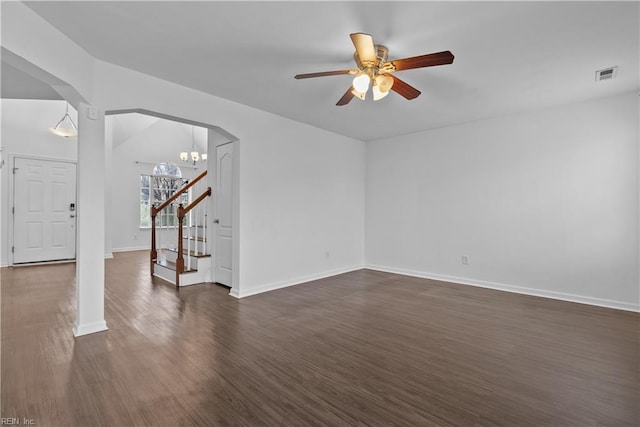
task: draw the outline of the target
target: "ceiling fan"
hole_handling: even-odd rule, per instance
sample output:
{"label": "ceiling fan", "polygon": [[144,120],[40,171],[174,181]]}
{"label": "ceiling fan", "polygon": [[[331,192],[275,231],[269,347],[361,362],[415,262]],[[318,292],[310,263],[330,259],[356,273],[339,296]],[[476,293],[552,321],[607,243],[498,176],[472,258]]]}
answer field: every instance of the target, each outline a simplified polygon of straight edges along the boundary
{"label": "ceiling fan", "polygon": [[300,79],[348,74],[355,75],[352,85],[339,100],[336,105],[341,106],[348,104],[354,96],[364,100],[371,83],[374,102],[383,98],[392,90],[409,100],[413,99],[419,96],[421,92],[392,74],[396,71],[450,64],[454,62],[454,55],[449,51],[445,51],[389,61],[387,47],[375,44],[371,35],[363,33],[351,33],[350,37],[356,49],[354,56],[357,68],[333,71],[299,74],[294,77]]}

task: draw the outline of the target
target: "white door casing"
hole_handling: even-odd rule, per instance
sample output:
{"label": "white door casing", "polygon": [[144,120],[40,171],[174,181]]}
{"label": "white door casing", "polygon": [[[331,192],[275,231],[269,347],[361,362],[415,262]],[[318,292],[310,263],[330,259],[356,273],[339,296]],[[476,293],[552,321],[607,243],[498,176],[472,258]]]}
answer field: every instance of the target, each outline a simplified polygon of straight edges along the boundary
{"label": "white door casing", "polygon": [[233,232],[232,225],[233,211],[232,206],[233,184],[233,143],[216,146],[216,174],[214,196],[215,212],[216,214],[214,223],[215,229],[215,243],[214,258],[215,278],[216,282],[228,286],[232,286],[232,238]]}
{"label": "white door casing", "polygon": [[74,259],[76,254],[76,220],[75,216],[76,188],[76,165],[69,162],[17,157],[14,160],[14,205],[13,264]]}

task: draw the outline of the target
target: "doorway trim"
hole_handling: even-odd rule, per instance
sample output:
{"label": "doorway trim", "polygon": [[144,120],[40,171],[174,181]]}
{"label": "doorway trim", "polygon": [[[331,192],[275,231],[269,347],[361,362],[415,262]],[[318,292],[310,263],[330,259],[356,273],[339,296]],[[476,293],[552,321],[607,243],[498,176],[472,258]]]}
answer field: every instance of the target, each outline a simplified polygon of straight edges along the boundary
{"label": "doorway trim", "polygon": [[[77,169],[77,160],[65,158],[57,158],[18,154],[20,153],[8,153],[9,181],[9,193],[8,204],[6,212],[9,216],[8,225],[6,245],[6,253],[10,255],[7,257],[9,266],[17,266],[14,261],[14,252],[10,249],[15,246],[14,239],[15,215],[10,211],[14,207],[15,201],[15,177],[13,169],[15,166],[15,158],[57,162],[75,164]],[[42,261],[44,262],[24,264],[25,265],[47,264],[50,262]],[[63,261],[61,262],[75,262],[76,257],[72,259]],[[59,263],[62,261],[51,261],[51,263]],[[76,239],[77,237],[77,228],[76,230]],[[77,246],[76,248],[76,255],[77,257]],[[76,182],[76,189],[77,187],[77,180]]]}

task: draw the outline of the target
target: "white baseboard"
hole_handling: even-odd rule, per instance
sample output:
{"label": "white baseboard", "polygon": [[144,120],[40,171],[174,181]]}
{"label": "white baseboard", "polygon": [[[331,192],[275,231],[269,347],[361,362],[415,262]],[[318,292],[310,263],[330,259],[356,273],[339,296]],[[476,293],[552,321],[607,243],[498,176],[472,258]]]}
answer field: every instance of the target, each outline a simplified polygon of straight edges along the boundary
{"label": "white baseboard", "polygon": [[137,251],[146,250],[150,250],[150,247],[151,246],[148,245],[144,246],[132,247],[114,248],[112,249],[112,253],[125,252]]}
{"label": "white baseboard", "polygon": [[73,330],[74,337],[77,337],[104,331],[108,330],[106,323],[106,321],[102,321],[89,324],[79,325],[74,325]]}
{"label": "white baseboard", "polygon": [[36,266],[42,266],[51,265],[62,264],[75,263],[77,259],[72,259],[60,260],[48,261],[36,262],[24,263],[16,264],[12,265],[12,267],[17,268],[22,268]]}
{"label": "white baseboard", "polygon": [[326,271],[312,275],[300,277],[279,282],[267,284],[245,291],[232,288],[230,292],[230,295],[236,298],[242,298],[270,291],[287,287],[301,284],[349,272],[365,268],[361,265],[349,267]]}
{"label": "white baseboard", "polygon": [[448,276],[434,273],[424,272],[371,264],[367,264],[364,268],[379,271],[409,276],[442,281],[503,291],[534,296],[554,299],[597,306],[635,312],[640,312],[640,305],[619,301],[591,297],[545,290],[523,287],[493,282]]}
{"label": "white baseboard", "polygon": [[[64,263],[75,262],[75,258],[71,260],[55,261],[47,261],[39,263],[19,264],[15,266],[29,266],[46,265],[60,263]],[[113,253],[105,253],[104,256],[105,259],[112,259],[113,257]],[[12,266],[9,264],[0,264],[0,268],[8,267]]]}

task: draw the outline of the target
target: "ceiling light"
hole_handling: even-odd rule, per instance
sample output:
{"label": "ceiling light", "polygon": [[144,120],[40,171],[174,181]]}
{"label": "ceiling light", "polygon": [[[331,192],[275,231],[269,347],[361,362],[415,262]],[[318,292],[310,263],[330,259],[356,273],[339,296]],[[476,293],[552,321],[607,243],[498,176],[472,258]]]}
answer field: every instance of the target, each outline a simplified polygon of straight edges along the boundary
{"label": "ceiling light", "polygon": [[372,86],[373,100],[375,101],[379,100],[383,98],[388,95],[389,92],[382,92],[380,89],[380,85],[376,85],[374,84],[373,88]]}
{"label": "ceiling light", "polygon": [[393,84],[393,78],[387,75],[379,75],[374,78],[372,90],[374,102],[375,101],[379,100],[387,96]]}
{"label": "ceiling light", "polygon": [[357,76],[353,79],[353,88],[357,91],[362,93],[366,93],[369,87],[370,79],[368,75],[363,73]]}
{"label": "ceiling light", "polygon": [[66,137],[66,138],[73,137],[77,137],[78,133],[77,127],[71,118],[68,113],[69,105],[67,101],[66,106],[65,114],[62,118],[55,126],[48,129],[53,133],[59,136]]}
{"label": "ceiling light", "polygon": [[379,87],[380,91],[384,93],[387,93],[392,87],[394,82],[393,78],[389,75],[385,74],[381,74],[377,76],[376,75],[375,81]]}
{"label": "ceiling light", "polygon": [[182,161],[190,163],[194,165],[200,161],[207,161],[207,154],[205,153],[200,154],[195,148],[194,126],[192,126],[192,146],[190,152],[181,152],[179,156]]}

